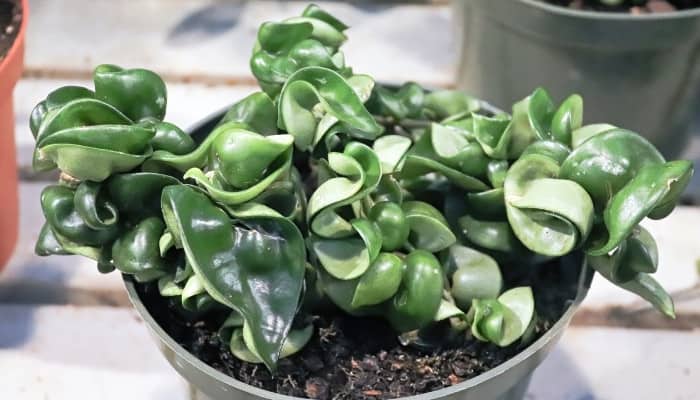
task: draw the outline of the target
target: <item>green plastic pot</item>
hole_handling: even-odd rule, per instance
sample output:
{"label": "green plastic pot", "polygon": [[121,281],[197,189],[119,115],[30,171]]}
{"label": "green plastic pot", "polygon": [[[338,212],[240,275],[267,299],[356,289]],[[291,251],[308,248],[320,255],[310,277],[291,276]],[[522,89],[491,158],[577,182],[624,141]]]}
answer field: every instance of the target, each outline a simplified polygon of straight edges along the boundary
{"label": "green plastic pot", "polygon": [[[577,294],[562,316],[545,334],[514,357],[497,367],[483,374],[453,386],[425,394],[403,398],[414,400],[427,400],[431,399],[452,400],[476,399],[483,400],[519,400],[524,398],[533,372],[549,353],[560,338],[589,289],[594,272],[585,265],[573,265],[567,266],[579,270]],[[160,327],[137,292],[133,278],[123,274],[124,283],[130,299],[136,310],[147,326],[162,353],[175,370],[197,390],[212,400],[243,400],[255,399],[292,400],[301,398],[282,395],[248,385],[218,371],[197,358],[179,344]],[[205,120],[190,132],[197,142],[201,142],[223,116],[223,111]],[[484,108],[495,109],[485,103]]]}
{"label": "green plastic pot", "polygon": [[454,8],[460,53],[457,77],[459,86],[467,92],[498,105],[511,104],[527,95],[534,86],[542,86],[559,99],[572,92],[580,93],[586,101],[586,123],[607,122],[636,131],[646,137],[669,158],[678,156],[687,144],[693,115],[700,99],[700,9],[644,15],[582,11],[551,5],[539,0],[454,0]]}

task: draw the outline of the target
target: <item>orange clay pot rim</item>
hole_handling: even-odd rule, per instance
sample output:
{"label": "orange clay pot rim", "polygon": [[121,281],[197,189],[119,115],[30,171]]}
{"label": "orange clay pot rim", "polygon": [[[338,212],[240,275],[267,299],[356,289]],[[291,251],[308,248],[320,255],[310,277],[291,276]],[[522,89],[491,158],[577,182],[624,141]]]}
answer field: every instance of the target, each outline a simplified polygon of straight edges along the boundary
{"label": "orange clay pot rim", "polygon": [[18,57],[21,59],[22,55],[21,50],[25,35],[27,23],[27,19],[29,9],[28,4],[28,0],[22,0],[18,2],[21,6],[22,18],[20,25],[19,31],[12,45],[6,55],[0,62],[0,76],[4,75],[5,70],[12,64],[13,64]]}

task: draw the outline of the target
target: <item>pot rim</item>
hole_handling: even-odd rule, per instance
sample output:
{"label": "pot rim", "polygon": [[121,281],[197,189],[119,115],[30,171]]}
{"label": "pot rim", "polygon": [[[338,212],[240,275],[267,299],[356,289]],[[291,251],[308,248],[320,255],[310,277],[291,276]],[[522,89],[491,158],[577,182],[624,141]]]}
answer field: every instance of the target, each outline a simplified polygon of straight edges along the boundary
{"label": "pot rim", "polygon": [[592,19],[599,20],[632,22],[637,20],[641,22],[658,21],[666,21],[676,19],[695,18],[700,17],[700,7],[697,8],[667,12],[633,15],[631,13],[617,12],[580,10],[572,9],[547,3],[541,0],[515,0],[525,5],[536,8],[548,13],[564,17],[569,17],[583,19]]}
{"label": "pot rim", "polygon": [[[496,367],[458,384],[434,391],[413,396],[399,398],[395,400],[425,400],[444,397],[460,392],[496,378],[518,364],[528,359],[534,354],[557,338],[559,332],[567,327],[574,314],[588,292],[593,276],[593,272],[584,260],[579,277],[576,297],[571,301],[566,310],[555,324],[538,339],[514,356]],[[215,369],[192,354],[178,343],[157,323],[144,304],[136,290],[135,282],[131,276],[122,274],[123,279],[128,296],[132,304],[151,332],[156,335],[169,349],[201,372],[212,377],[217,381],[243,392],[252,394],[259,397],[275,400],[309,400],[305,398],[285,395],[252,386],[238,380]]]}
{"label": "pot rim", "polygon": [[12,63],[17,56],[17,53],[21,51],[19,50],[24,39],[27,27],[27,23],[29,10],[28,3],[29,0],[20,0],[18,3],[21,5],[22,17],[20,25],[19,30],[10,48],[3,59],[0,62],[0,75],[2,75],[7,66]]}

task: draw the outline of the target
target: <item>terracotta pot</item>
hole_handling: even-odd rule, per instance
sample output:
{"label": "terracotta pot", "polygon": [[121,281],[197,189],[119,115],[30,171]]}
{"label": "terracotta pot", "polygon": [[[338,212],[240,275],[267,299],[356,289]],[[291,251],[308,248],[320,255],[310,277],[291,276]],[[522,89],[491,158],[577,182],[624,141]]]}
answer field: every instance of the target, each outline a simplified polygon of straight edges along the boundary
{"label": "terracotta pot", "polygon": [[14,134],[15,120],[13,106],[13,89],[22,72],[24,59],[24,48],[28,11],[28,0],[22,0],[22,20],[17,37],[5,57],[0,63],[0,192],[1,196],[0,215],[0,269],[1,271],[14,250],[18,233],[18,189]]}

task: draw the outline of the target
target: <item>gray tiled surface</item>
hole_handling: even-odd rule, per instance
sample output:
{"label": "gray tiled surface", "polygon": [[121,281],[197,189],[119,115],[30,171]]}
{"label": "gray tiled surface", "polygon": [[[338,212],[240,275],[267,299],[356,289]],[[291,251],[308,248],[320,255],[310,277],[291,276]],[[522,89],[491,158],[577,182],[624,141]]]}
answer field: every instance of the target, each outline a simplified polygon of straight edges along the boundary
{"label": "gray tiled surface", "polygon": [[[42,219],[37,200],[43,183],[24,182],[21,186],[21,241],[0,282],[0,399],[72,399],[81,398],[134,399],[189,399],[192,391],[162,359],[151,342],[144,325],[128,306],[118,275],[98,275],[91,262],[75,257],[38,258],[31,253]],[[53,87],[71,83],[88,85],[89,72],[96,63],[109,62],[149,67],[165,74],[169,82],[169,120],[185,127],[252,90],[247,62],[256,27],[262,20],[277,19],[298,12],[305,3],[268,1],[152,0],[139,2],[139,7],[125,7],[123,3],[104,0],[31,0],[32,16],[28,38],[27,75],[16,88],[17,140],[20,166],[28,165],[32,141],[25,123],[32,106]],[[696,263],[700,256],[700,209],[683,206],[666,220],[646,224],[658,239],[662,256],[658,279],[676,294],[680,319],[671,324],[644,310],[640,301],[597,278],[579,319],[536,373],[527,399],[699,399],[700,293]],[[450,12],[448,6],[366,4],[322,3],[353,25],[347,49],[348,60],[360,71],[372,73],[381,80],[396,81],[411,79],[431,84],[447,85],[452,82],[453,42],[450,32]],[[700,154],[700,141],[690,153]],[[634,329],[621,329],[620,325],[631,325]]]}

